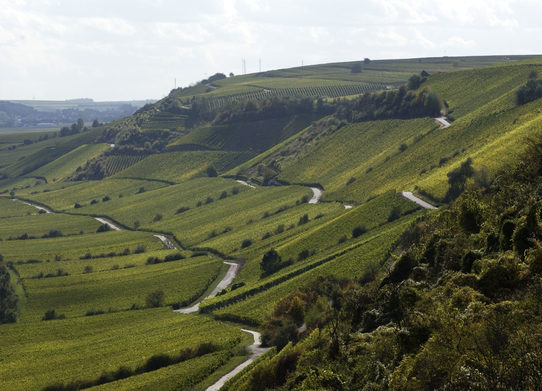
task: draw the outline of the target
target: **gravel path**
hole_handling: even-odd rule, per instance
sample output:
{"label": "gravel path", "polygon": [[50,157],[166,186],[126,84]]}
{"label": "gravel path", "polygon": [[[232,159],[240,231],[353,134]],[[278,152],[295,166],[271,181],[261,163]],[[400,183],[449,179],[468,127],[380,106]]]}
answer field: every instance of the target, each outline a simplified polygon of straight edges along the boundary
{"label": "gravel path", "polygon": [[239,183],[243,185],[247,186],[251,188],[256,188],[256,187],[252,185],[245,181],[241,180],[235,180]]}
{"label": "gravel path", "polygon": [[227,262],[223,262],[230,266],[226,274],[223,278],[211,292],[211,293],[202,300],[191,306],[178,309],[173,311],[175,312],[184,314],[188,314],[197,312],[202,301],[207,298],[216,296],[218,292],[219,292],[228,287],[232,282],[238,273],[241,266],[237,263]]}
{"label": "gravel path", "polygon": [[433,119],[435,120],[440,124],[442,129],[449,127],[451,124],[445,116],[441,116]]}
{"label": "gravel path", "polygon": [[167,249],[176,249],[176,247],[174,244],[170,239],[163,235],[159,234],[154,234],[153,236],[161,240]]}
{"label": "gravel path", "polygon": [[108,226],[112,229],[120,232],[121,228],[103,218],[101,218],[95,217],[95,220],[99,221],[99,222]]}
{"label": "gravel path", "polygon": [[254,343],[248,347],[251,354],[249,358],[231,371],[222,377],[215,383],[206,389],[206,391],[216,391],[220,390],[225,383],[236,375],[249,365],[256,359],[270,349],[261,347],[261,334],[258,332],[246,329],[240,329],[243,331],[252,334],[254,338]]}
{"label": "gravel path", "polygon": [[27,205],[35,208],[39,210],[43,210],[46,213],[52,213],[51,210],[48,209],[44,207],[34,204],[28,202],[15,198],[13,198],[12,201],[17,201]]}
{"label": "gravel path", "polygon": [[419,205],[423,208],[433,210],[438,208],[434,206],[419,198],[415,196],[414,196],[412,192],[403,192],[399,193],[405,198]]}
{"label": "gravel path", "polygon": [[313,193],[313,197],[309,201],[308,203],[310,204],[314,204],[318,203],[322,195],[322,190],[316,187],[310,187]]}

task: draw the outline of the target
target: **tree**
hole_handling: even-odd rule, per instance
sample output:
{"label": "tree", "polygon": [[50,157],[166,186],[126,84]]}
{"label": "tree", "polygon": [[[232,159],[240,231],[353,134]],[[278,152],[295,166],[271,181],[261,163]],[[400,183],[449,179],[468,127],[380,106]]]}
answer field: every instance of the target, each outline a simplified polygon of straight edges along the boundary
{"label": "tree", "polygon": [[165,294],[164,294],[163,290],[157,290],[148,294],[146,298],[146,303],[147,307],[155,308],[163,305],[164,301]]}
{"label": "tree", "polygon": [[[17,315],[17,305],[18,299],[12,286],[10,280],[10,276],[9,272],[5,266],[0,265],[0,324],[5,323],[11,323],[16,321]],[[4,260],[0,253],[0,261]]]}
{"label": "tree", "polygon": [[445,196],[445,201],[453,201],[465,190],[466,184],[467,179],[473,176],[475,171],[472,165],[472,159],[468,157],[468,159],[461,163],[460,167],[457,168],[451,171],[447,174],[448,178],[449,188]]}
{"label": "tree", "polygon": [[209,166],[206,171],[209,178],[210,177],[217,177],[218,175],[217,171],[216,170],[213,166]]}
{"label": "tree", "polygon": [[361,73],[362,71],[362,67],[361,63],[357,62],[351,67],[351,72],[354,73]]}
{"label": "tree", "polygon": [[261,261],[260,266],[261,271],[262,270],[263,274],[267,275],[271,274],[279,269],[281,264],[282,260],[280,256],[275,249],[271,249],[265,253]]}
{"label": "tree", "polygon": [[408,80],[407,86],[408,90],[417,90],[420,86],[424,80],[420,75],[414,74]]}
{"label": "tree", "polygon": [[100,122],[96,119],[94,119],[93,123],[92,121],[92,126],[93,128],[98,127],[101,125]]}

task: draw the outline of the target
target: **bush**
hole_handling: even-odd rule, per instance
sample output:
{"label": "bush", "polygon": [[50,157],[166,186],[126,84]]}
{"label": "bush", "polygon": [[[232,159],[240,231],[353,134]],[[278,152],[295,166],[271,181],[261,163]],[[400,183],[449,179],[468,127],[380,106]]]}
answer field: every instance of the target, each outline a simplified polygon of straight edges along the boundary
{"label": "bush", "polygon": [[206,172],[209,177],[216,177],[218,176],[218,172],[216,170],[213,166],[211,166],[207,168]]}
{"label": "bush", "polygon": [[265,276],[274,272],[280,269],[282,260],[279,254],[273,248],[264,254],[260,263],[260,268]]}
{"label": "bush", "polygon": [[44,316],[42,318],[43,322],[44,321],[59,319],[65,319],[65,315],[63,314],[57,314],[54,308],[50,310],[45,312]]}
{"label": "bush", "polygon": [[101,225],[100,225],[96,232],[98,233],[111,231],[111,227],[107,224],[103,224]]}
{"label": "bush", "polygon": [[344,233],[339,239],[338,242],[339,244],[343,243],[347,241],[347,237]]}
{"label": "bush", "polygon": [[252,239],[246,239],[242,241],[241,248],[245,248],[248,247],[253,244],[253,243]]}
{"label": "bush", "polygon": [[163,217],[162,214],[159,213],[155,215],[152,221],[155,222],[161,221]]}
{"label": "bush", "polygon": [[137,254],[145,252],[146,249],[145,246],[140,244],[141,245],[138,245],[134,251],[134,254]]}
{"label": "bush", "polygon": [[102,202],[106,202],[110,200],[110,197],[107,195],[102,198]]}
{"label": "bush", "polygon": [[220,200],[226,198],[228,195],[226,191],[222,191],[222,192],[219,197]]}
{"label": "bush", "polygon": [[179,214],[189,210],[191,208],[187,207],[183,206],[184,207],[180,207],[179,210],[178,208],[175,214]]}
{"label": "bush", "polygon": [[298,261],[304,260],[310,256],[310,254],[309,250],[305,249],[300,252],[299,251],[298,257]]}
{"label": "bush", "polygon": [[136,192],[136,194],[139,194],[145,192],[145,188],[143,186],[139,188]]}
{"label": "bush", "polygon": [[367,228],[366,230],[365,226],[356,226],[352,231],[352,237],[355,238],[356,238],[362,235],[367,232]]}
{"label": "bush", "polygon": [[308,214],[303,214],[305,215],[301,216],[298,222],[298,226],[305,224],[309,222],[309,218]]}
{"label": "bush", "polygon": [[214,200],[213,198],[209,196],[209,197],[206,198],[205,203],[205,204],[209,204],[213,202]]}
{"label": "bush", "polygon": [[157,290],[148,294],[146,298],[146,303],[147,307],[152,308],[161,307],[162,305],[163,307],[165,294],[164,294],[163,290]]}
{"label": "bush", "polygon": [[398,206],[394,206],[391,210],[389,215],[387,221],[390,222],[397,220],[399,217],[400,219],[401,213],[400,209]]}
{"label": "bush", "polygon": [[165,354],[156,354],[158,355],[154,355],[148,359],[144,367],[144,371],[148,372],[149,371],[153,371],[167,366],[171,364],[173,362],[172,361],[171,357]]}
{"label": "bush", "polygon": [[74,208],[78,209],[76,208],[81,208],[82,206],[82,205],[76,202],[74,205]]}
{"label": "bush", "polygon": [[92,273],[93,271],[93,267],[90,265],[86,265],[84,269],[83,273]]}
{"label": "bush", "polygon": [[238,187],[234,187],[233,189],[232,187],[232,195],[237,195],[239,193],[239,189]]}

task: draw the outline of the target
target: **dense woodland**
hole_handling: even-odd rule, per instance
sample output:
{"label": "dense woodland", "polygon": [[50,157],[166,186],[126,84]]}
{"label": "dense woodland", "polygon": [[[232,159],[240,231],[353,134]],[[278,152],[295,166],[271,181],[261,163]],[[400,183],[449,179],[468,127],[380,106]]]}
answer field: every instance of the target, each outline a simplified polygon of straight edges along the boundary
{"label": "dense woodland", "polygon": [[[401,239],[397,259],[380,278],[367,273],[360,281],[339,280],[328,277],[314,281],[280,301],[264,326],[264,341],[280,349],[289,344],[279,356],[262,364],[254,370],[240,389],[258,390],[262,387],[303,390],[323,389],[330,390],[435,390],[510,390],[539,389],[542,381],[542,307],[539,299],[542,292],[542,228],[540,221],[542,210],[542,195],[540,191],[542,168],[542,141],[532,142],[528,153],[517,167],[497,177],[489,187],[480,188],[473,184],[449,207],[415,224]],[[297,329],[303,325],[308,329],[299,336]]]}

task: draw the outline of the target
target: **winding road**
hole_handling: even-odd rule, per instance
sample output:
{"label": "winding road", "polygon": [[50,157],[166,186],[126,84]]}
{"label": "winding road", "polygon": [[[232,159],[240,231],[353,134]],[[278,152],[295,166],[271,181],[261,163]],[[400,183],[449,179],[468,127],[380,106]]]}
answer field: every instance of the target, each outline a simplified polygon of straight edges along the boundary
{"label": "winding road", "polygon": [[249,365],[256,359],[270,349],[268,348],[261,348],[261,334],[258,332],[246,329],[240,329],[245,332],[252,334],[254,338],[254,343],[248,347],[251,354],[249,358],[231,371],[222,377],[215,383],[206,389],[206,391],[216,391],[220,390],[225,383],[236,375]]}
{"label": "winding road", "polygon": [[99,221],[99,222],[108,226],[113,230],[120,231],[121,229],[121,228],[103,218],[101,218],[95,217],[95,220]]}
{"label": "winding road", "polygon": [[415,196],[414,196],[412,192],[401,192],[400,195],[409,200],[419,205],[423,208],[433,210],[438,208],[434,206],[419,198]]}
{"label": "winding road", "polygon": [[219,292],[227,288],[231,284],[238,273],[240,268],[240,264],[231,262],[225,262],[223,263],[229,265],[229,268],[226,274],[222,279],[211,292],[210,294],[200,301],[189,307],[179,308],[181,309],[174,310],[174,312],[185,314],[196,313],[199,309],[200,305],[205,299],[216,296]]}
{"label": "winding road", "polygon": [[16,198],[12,198],[12,201],[18,201],[22,203],[35,208],[39,210],[43,210],[46,213],[52,213],[50,209],[41,206],[24,201]]}

